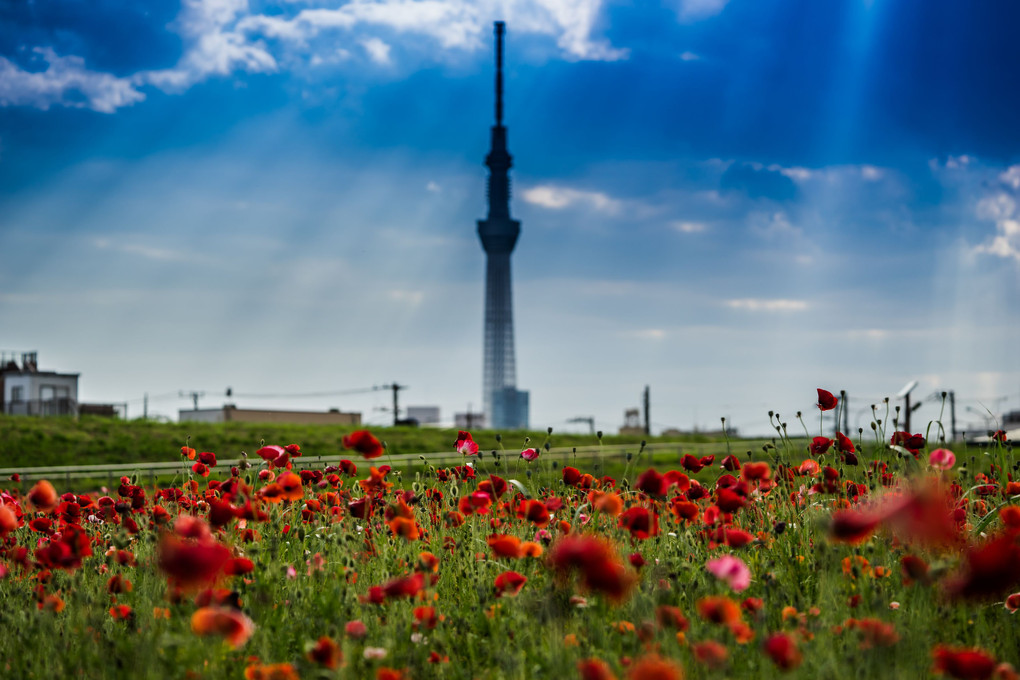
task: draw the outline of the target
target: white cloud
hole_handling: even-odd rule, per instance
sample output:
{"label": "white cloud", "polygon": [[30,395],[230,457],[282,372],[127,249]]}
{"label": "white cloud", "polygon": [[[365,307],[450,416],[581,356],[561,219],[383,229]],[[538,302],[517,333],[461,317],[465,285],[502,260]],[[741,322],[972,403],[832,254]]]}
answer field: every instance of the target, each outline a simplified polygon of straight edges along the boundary
{"label": "white cloud", "polygon": [[360,43],[373,62],[382,65],[388,65],[390,62],[390,45],[378,38],[373,37],[364,39]]}
{"label": "white cloud", "polygon": [[751,311],[780,312],[792,312],[803,311],[808,308],[808,304],[805,300],[787,299],[772,299],[745,298],[741,299],[733,299],[725,301],[725,306],[734,309]]}
{"label": "white cloud", "polygon": [[729,0],[679,0],[678,12],[681,20],[686,21],[695,21],[708,18],[716,15],[723,11]]}
{"label": "white cloud", "polygon": [[621,206],[621,202],[602,192],[580,190],[552,185],[541,185],[525,190],[522,195],[523,199],[529,203],[550,209],[559,210],[574,206],[581,205],[598,212],[609,214],[616,214]]}
{"label": "white cloud", "polygon": [[175,92],[184,90],[212,75],[225,76],[236,72],[263,73],[276,71],[279,65],[262,41],[252,41],[238,29],[239,19],[248,13],[248,0],[183,0],[181,12],[175,23],[185,41],[185,51],[177,65],[173,68],[137,73],[135,82],[154,85],[165,90]]}
{"label": "white cloud", "polygon": [[[252,12],[248,0],[182,0],[180,13],[168,28],[180,34],[185,50],[173,67],[138,72],[126,78],[88,70],[80,56],[57,56],[51,48],[39,47],[34,50],[49,64],[45,71],[27,70],[0,56],[0,106],[29,106],[46,109],[53,105],[87,108],[108,113],[143,100],[146,95],[138,88],[150,85],[168,92],[181,92],[206,79],[242,73],[272,73],[289,64],[306,63],[311,66],[345,62],[350,58],[348,47],[360,44],[369,59],[382,65],[391,63],[390,45],[374,31],[418,35],[433,39],[444,50],[474,51],[491,48],[491,19],[504,17],[515,33],[552,36],[565,58],[573,60],[619,60],[628,57],[627,50],[614,48],[605,40],[593,36],[604,0],[348,0],[328,0],[337,7],[323,7],[321,0],[294,0],[289,6],[305,5],[289,14],[269,15]],[[337,46],[335,32],[347,32],[347,46]],[[436,52],[428,46],[417,56],[435,60]],[[315,44],[311,42],[327,31],[331,33]]]}
{"label": "white cloud", "polygon": [[785,212],[781,210],[772,212],[753,212],[748,217],[748,225],[751,232],[765,238],[787,238],[801,235],[801,230],[794,226]]}
{"label": "white cloud", "polygon": [[147,246],[135,243],[128,243],[107,238],[98,238],[93,241],[93,245],[99,250],[113,250],[127,254],[136,255],[151,260],[173,262],[181,262],[196,261],[196,256],[190,253],[170,249]]}
{"label": "white cloud", "polygon": [[665,330],[656,328],[650,328],[631,331],[626,334],[637,339],[646,340],[657,341],[665,339],[667,334]]}
{"label": "white cloud", "polygon": [[438,193],[442,191],[441,186],[437,182],[433,181],[429,181],[426,185],[426,190],[433,193]]}
{"label": "white cloud", "polygon": [[406,304],[410,306],[418,306],[423,300],[425,295],[423,291],[417,290],[411,290],[395,289],[388,291],[388,297],[395,302]]}
{"label": "white cloud", "polygon": [[875,166],[867,165],[862,165],[860,168],[861,177],[867,181],[879,181],[884,175],[883,171]]}
{"label": "white cloud", "polygon": [[104,113],[111,113],[120,108],[142,101],[146,96],[128,79],[86,69],[83,58],[75,56],[58,56],[52,48],[36,48],[32,51],[48,65],[43,71],[26,71],[4,57],[0,57],[0,106],[31,106],[45,110],[54,105],[90,109]]}
{"label": "white cloud", "polygon": [[688,234],[706,232],[706,226],[703,222],[685,221],[676,220],[670,223],[671,227],[678,232]]}
{"label": "white cloud", "polygon": [[699,55],[690,51],[685,51],[678,56],[683,61],[698,61],[703,58]]}

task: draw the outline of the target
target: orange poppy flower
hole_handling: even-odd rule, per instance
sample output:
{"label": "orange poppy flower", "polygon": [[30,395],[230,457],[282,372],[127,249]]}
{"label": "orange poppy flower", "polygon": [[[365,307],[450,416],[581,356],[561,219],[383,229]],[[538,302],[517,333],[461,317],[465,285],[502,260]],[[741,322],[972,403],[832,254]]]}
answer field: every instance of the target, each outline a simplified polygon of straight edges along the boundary
{"label": "orange poppy flower", "polygon": [[707,621],[718,624],[723,624],[728,625],[740,620],[742,617],[739,605],[730,598],[723,596],[710,596],[698,600],[696,604],[696,608],[700,616]]}
{"label": "orange poppy flower", "polygon": [[650,654],[636,661],[631,667],[627,676],[628,680],[683,680],[683,669],[674,662],[654,654]]}
{"label": "orange poppy flower", "polygon": [[229,645],[235,649],[244,645],[254,632],[255,624],[241,612],[233,609],[214,606],[197,609],[191,618],[191,626],[194,633],[201,635],[216,634],[222,636]]}
{"label": "orange poppy flower", "polygon": [[489,546],[496,557],[511,558],[517,558],[522,557],[521,540],[515,536],[509,535],[497,534],[489,537],[487,541]]}
{"label": "orange poppy flower", "polygon": [[268,664],[263,665],[256,662],[245,668],[244,675],[245,680],[300,680],[300,677],[292,665],[288,663]]}
{"label": "orange poppy flower", "polygon": [[59,497],[53,485],[48,481],[44,479],[38,481],[28,493],[27,498],[31,506],[36,510],[42,512],[48,512],[56,508],[59,503]]}

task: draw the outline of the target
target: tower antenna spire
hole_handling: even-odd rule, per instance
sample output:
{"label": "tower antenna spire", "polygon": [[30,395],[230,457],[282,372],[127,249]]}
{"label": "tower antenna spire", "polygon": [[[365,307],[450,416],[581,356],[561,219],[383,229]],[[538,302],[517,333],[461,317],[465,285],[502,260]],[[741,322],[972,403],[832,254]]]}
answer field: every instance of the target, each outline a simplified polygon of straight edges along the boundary
{"label": "tower antenna spire", "polygon": [[505,28],[505,23],[498,20],[495,24],[496,48],[496,74],[495,79],[496,98],[495,105],[496,125],[501,127],[503,116],[503,39]]}

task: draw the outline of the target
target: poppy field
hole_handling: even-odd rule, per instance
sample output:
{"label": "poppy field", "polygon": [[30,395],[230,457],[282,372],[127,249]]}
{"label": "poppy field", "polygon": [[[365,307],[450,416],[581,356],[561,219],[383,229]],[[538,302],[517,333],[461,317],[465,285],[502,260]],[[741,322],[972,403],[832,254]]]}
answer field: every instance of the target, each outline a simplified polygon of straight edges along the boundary
{"label": "poppy field", "polygon": [[[21,678],[555,678],[651,680],[689,678],[1020,678],[1020,627],[1020,484],[1010,442],[997,431],[982,448],[950,448],[935,422],[922,433],[901,432],[878,408],[870,430],[791,437],[780,414],[768,415],[777,435],[759,451],[697,456],[681,453],[669,467],[638,449],[617,465],[551,459],[542,445],[475,440],[465,431],[448,444],[463,456],[462,464],[393,469],[381,442],[365,430],[343,436],[350,458],[318,469],[294,465],[308,452],[291,442],[263,445],[240,466],[218,466],[216,453],[188,445],[167,453],[181,460],[175,483],[152,488],[124,476],[117,487],[89,493],[11,480],[0,494],[0,677]],[[839,398],[819,388],[816,409],[839,412]]]}

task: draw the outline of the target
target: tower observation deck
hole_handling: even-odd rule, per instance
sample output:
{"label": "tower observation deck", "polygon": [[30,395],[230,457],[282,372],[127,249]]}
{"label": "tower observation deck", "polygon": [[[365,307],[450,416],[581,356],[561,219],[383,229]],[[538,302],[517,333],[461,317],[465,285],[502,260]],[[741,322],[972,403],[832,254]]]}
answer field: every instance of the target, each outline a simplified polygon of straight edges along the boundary
{"label": "tower observation deck", "polygon": [[511,191],[509,173],[513,160],[507,149],[507,130],[503,123],[503,39],[505,28],[504,22],[495,22],[496,49],[495,108],[495,124],[491,129],[491,149],[485,160],[489,173],[487,192],[488,200],[488,216],[477,223],[478,233],[487,258],[485,296],[484,333],[483,400],[489,427],[496,429],[523,429],[528,427],[529,393],[516,389],[516,382],[510,258],[520,233],[520,222],[511,218],[509,203]]}

